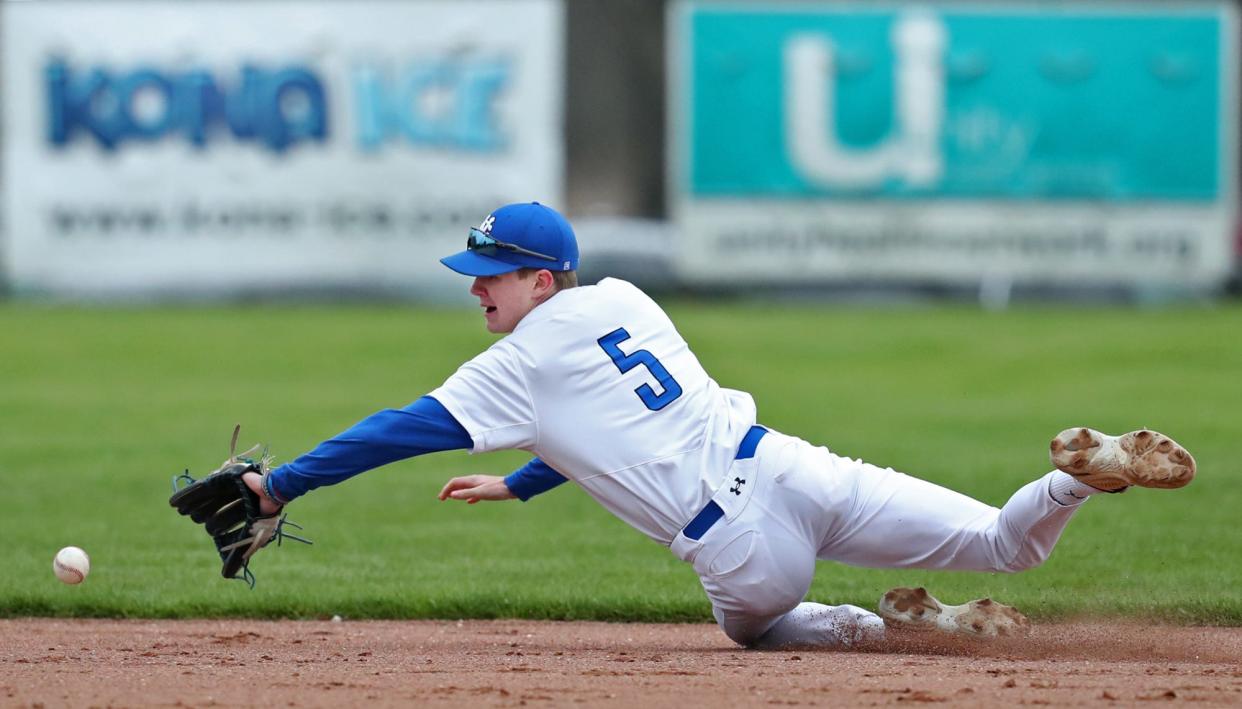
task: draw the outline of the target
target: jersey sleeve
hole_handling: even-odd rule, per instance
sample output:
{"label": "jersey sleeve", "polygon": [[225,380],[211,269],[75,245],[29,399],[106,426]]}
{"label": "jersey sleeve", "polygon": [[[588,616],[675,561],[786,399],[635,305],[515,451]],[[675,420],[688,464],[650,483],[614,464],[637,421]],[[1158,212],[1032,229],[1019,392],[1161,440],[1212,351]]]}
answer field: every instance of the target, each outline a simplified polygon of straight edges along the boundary
{"label": "jersey sleeve", "polygon": [[552,489],[567,481],[565,477],[539,458],[536,457],[523,466],[506,477],[504,481],[509,490],[522,501],[527,501],[532,497]]}
{"label": "jersey sleeve", "polygon": [[513,348],[501,341],[462,366],[441,386],[428,395],[441,402],[469,434],[473,442],[472,452],[478,453],[499,450],[532,448],[537,444],[538,430],[534,407],[523,369]]}
{"label": "jersey sleeve", "polygon": [[341,482],[362,472],[399,460],[431,452],[470,448],[473,440],[459,422],[435,399],[425,396],[402,409],[386,409],[369,416],[342,433],[321,443],[311,451],[271,471],[267,482],[269,491],[278,503],[286,503],[315,488]]}

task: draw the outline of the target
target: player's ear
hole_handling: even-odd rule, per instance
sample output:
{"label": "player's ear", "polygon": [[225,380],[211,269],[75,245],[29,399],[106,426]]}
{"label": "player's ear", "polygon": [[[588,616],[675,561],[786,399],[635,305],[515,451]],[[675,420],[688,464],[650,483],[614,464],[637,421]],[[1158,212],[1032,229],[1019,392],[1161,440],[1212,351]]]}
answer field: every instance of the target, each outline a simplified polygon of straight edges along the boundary
{"label": "player's ear", "polygon": [[546,269],[539,269],[536,274],[535,288],[537,295],[541,298],[549,296],[555,291],[555,280],[551,272]]}

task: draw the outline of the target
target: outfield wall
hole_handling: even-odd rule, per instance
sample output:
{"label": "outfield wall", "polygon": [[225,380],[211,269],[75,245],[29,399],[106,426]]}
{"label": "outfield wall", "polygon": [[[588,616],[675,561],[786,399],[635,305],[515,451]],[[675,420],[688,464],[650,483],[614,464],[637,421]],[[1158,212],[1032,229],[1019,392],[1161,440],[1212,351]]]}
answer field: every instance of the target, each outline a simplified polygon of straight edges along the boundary
{"label": "outfield wall", "polygon": [[0,5],[0,288],[61,297],[376,294],[442,298],[463,289],[434,258],[457,248],[463,229],[500,202],[533,198],[562,206],[578,226],[588,278],[614,272],[648,285],[759,289],[791,286],[1001,289],[1029,283],[1041,292],[1083,286],[1216,291],[1237,263],[1237,35],[1235,2],[915,3],[726,3],[650,0],[624,5],[605,0],[231,1],[50,0]]}

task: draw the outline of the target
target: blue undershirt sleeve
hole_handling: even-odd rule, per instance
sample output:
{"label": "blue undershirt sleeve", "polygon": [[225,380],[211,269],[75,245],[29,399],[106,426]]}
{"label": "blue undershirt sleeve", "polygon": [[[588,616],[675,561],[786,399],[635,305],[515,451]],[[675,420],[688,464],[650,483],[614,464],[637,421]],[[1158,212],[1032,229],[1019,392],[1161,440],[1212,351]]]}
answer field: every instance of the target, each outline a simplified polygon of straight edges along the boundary
{"label": "blue undershirt sleeve", "polygon": [[507,476],[504,481],[509,490],[522,501],[526,501],[532,497],[547,491],[567,481],[565,477],[536,457],[521,468]]}
{"label": "blue undershirt sleeve", "polygon": [[311,451],[270,471],[269,490],[278,503],[286,503],[316,488],[341,482],[360,473],[396,461],[432,452],[473,448],[473,440],[461,424],[434,398],[424,396],[402,409],[386,409],[367,417],[339,435],[320,444]]}

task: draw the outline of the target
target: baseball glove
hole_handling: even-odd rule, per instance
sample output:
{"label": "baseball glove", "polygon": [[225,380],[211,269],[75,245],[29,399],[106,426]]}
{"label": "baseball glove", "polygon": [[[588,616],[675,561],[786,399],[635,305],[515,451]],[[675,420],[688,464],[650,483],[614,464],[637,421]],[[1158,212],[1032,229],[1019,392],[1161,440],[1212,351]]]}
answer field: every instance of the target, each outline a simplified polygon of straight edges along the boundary
{"label": "baseball glove", "polygon": [[231,579],[241,577],[250,587],[254,588],[255,578],[248,568],[250,559],[257,551],[276,539],[278,544],[285,537],[309,544],[309,540],[285,532],[285,526],[302,528],[287,520],[281,509],[270,515],[261,515],[259,496],[246,485],[242,475],[251,472],[266,476],[271,460],[264,450],[257,460],[248,457],[260,449],[258,445],[240,454],[235,453],[240,428],[239,424],[233,431],[229,457],[217,470],[196,481],[187,471],[173,478],[173,493],[168,502],[181,514],[188,516],[196,523],[201,524],[212,538],[222,561],[222,576]]}

